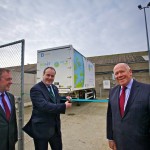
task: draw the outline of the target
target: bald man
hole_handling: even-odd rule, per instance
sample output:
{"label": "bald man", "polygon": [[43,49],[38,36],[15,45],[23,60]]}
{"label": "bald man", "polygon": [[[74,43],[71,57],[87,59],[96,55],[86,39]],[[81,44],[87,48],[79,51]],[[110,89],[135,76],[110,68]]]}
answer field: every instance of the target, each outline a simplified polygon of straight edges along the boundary
{"label": "bald man", "polygon": [[[111,88],[109,95],[109,100],[107,114],[107,137],[109,145],[109,147],[113,150],[149,150],[150,148],[150,85],[148,84],[140,83],[133,79],[132,76],[132,71],[130,67],[126,64],[124,63],[120,63],[115,66],[113,70],[115,77],[115,78],[118,83],[119,84],[112,89]],[[124,92],[124,101],[123,103],[121,102],[123,98],[120,97],[122,97],[123,89],[125,89]]]}

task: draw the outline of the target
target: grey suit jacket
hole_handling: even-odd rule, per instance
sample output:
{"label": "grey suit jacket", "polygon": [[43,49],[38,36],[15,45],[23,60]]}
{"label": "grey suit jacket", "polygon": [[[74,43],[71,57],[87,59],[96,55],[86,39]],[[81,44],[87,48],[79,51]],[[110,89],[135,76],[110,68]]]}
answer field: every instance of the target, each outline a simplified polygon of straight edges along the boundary
{"label": "grey suit jacket", "polygon": [[16,117],[15,104],[15,100],[13,95],[7,92],[6,93],[10,101],[11,107],[11,114],[10,119],[11,120],[7,121],[5,113],[2,107],[0,105],[0,150],[14,150],[15,146],[15,142],[16,143],[18,139],[17,122]]}
{"label": "grey suit jacket", "polygon": [[51,94],[50,96],[50,94],[43,82],[40,82],[31,88],[30,93],[31,100],[33,105],[33,109],[32,113],[31,118],[27,124],[23,127],[23,130],[29,135],[34,138],[39,139],[50,139],[50,137],[52,137],[56,131],[60,134],[61,134],[60,127],[60,113],[65,113],[66,107],[66,105],[61,103],[60,102],[60,97],[58,93],[58,90],[56,86],[52,85],[55,94],[56,100],[56,102],[55,103]]}
{"label": "grey suit jacket", "polygon": [[108,107],[107,114],[107,137],[109,140],[113,140],[116,142],[117,146],[117,150],[134,150],[132,149],[139,150],[149,150],[150,148],[150,85],[146,84],[140,83],[134,80],[133,83],[130,93],[130,94],[125,111],[123,118],[121,118],[120,113],[119,106],[119,102],[120,86],[115,87],[110,91]]}

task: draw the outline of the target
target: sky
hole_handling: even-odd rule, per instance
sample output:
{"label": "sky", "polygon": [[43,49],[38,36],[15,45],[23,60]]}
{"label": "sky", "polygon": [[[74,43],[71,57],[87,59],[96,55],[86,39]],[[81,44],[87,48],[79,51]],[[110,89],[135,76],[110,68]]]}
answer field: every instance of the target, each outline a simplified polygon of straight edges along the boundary
{"label": "sky", "polygon": [[[20,40],[25,38],[25,63],[33,64],[37,62],[37,50],[67,45],[71,45],[78,51],[86,57],[99,56],[134,52],[143,51],[147,51],[147,44],[145,23],[144,16],[144,9],[139,10],[137,6],[141,4],[142,6],[146,6],[150,0],[0,0],[0,45]],[[147,22],[149,33],[150,38],[150,8],[146,8]]]}

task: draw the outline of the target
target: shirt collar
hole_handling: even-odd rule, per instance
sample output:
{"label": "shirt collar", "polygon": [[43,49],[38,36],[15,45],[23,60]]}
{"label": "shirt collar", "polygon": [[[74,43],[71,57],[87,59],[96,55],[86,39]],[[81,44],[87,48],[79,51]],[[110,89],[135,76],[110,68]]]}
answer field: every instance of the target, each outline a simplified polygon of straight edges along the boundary
{"label": "shirt collar", "polygon": [[2,93],[4,93],[5,96],[6,93],[5,92],[0,92],[0,96]]}
{"label": "shirt collar", "polygon": [[47,85],[42,81],[44,85],[48,88],[52,86],[52,84],[48,85]]}
{"label": "shirt collar", "polygon": [[129,89],[131,89],[133,83],[133,79],[132,78],[126,87]]}

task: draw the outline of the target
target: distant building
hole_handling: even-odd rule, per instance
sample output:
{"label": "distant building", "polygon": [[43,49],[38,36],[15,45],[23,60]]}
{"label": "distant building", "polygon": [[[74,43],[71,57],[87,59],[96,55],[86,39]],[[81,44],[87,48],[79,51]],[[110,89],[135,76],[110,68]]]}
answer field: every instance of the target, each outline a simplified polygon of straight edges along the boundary
{"label": "distant building", "polygon": [[103,56],[88,57],[88,59],[94,63],[95,63],[95,67],[96,83],[96,89],[97,97],[103,98],[107,98],[108,97],[109,89],[115,86],[116,84],[113,73],[113,67],[118,63],[122,63],[120,62],[127,63],[132,69],[133,73],[133,77],[138,81],[140,81],[144,83],[150,83],[149,67],[148,62],[148,52],[146,51],[142,51],[144,52],[136,52],[120,54],[111,55]]}
{"label": "distant building", "polygon": [[[102,98],[108,98],[108,95],[110,88],[114,87],[116,84],[113,73],[113,68],[117,63],[124,62],[128,64],[132,69],[133,73],[133,77],[138,81],[140,81],[144,83],[150,83],[149,69],[148,62],[148,52],[146,51],[142,51],[144,52],[138,52],[119,54],[102,56],[88,57],[88,59],[94,63],[95,63],[96,91],[97,97]],[[37,68],[37,64],[29,64],[24,66],[25,78],[25,86],[26,94],[29,95],[29,91],[32,86],[36,83],[36,76]],[[13,71],[20,72],[20,66],[16,66],[18,67],[10,67]],[[30,81],[29,79],[29,74],[32,74],[31,77]],[[27,89],[26,87],[27,85]]]}

